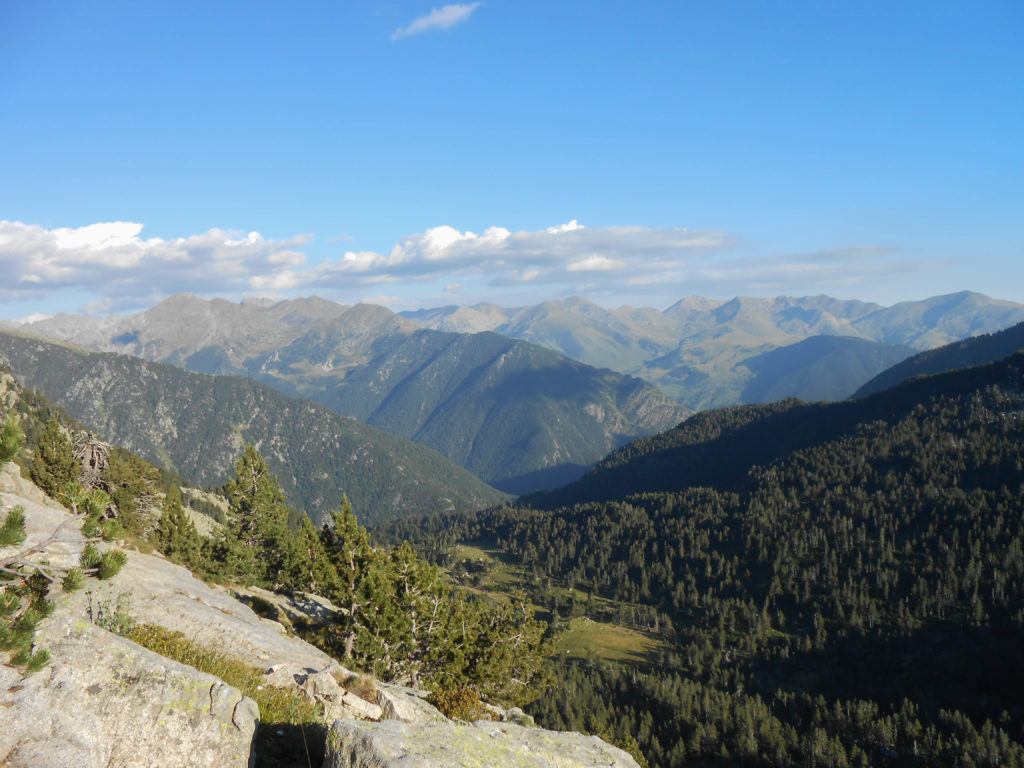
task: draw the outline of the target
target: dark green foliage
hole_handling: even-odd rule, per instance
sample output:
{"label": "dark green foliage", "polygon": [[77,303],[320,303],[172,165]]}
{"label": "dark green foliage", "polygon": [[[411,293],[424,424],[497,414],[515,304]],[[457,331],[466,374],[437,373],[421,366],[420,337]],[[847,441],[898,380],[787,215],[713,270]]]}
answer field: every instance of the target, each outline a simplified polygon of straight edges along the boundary
{"label": "dark green foliage", "polygon": [[381,678],[419,685],[471,686],[477,694],[495,701],[525,703],[535,692],[527,685],[540,671],[544,625],[533,618],[532,610],[520,595],[495,606],[454,591],[437,568],[418,558],[406,543],[387,550],[374,549],[345,498],[340,509],[332,512],[333,526],[325,526],[320,536],[328,561],[323,570],[332,588],[324,594],[346,611],[326,635],[329,650]]}
{"label": "dark green foliage", "polygon": [[87,575],[94,575],[103,580],[111,578],[117,574],[126,561],[126,554],[119,550],[109,549],[105,551],[101,551],[92,543],[86,545],[79,559],[81,570]]}
{"label": "dark green foliage", "polygon": [[158,547],[169,559],[195,570],[200,566],[200,558],[202,543],[195,526],[182,507],[180,491],[177,486],[172,486],[167,493],[156,533]]}
{"label": "dark green foliage", "polygon": [[98,538],[108,541],[112,541],[122,537],[125,531],[118,520],[107,517],[107,513],[111,508],[112,500],[106,492],[98,488],[86,489],[77,481],[66,483],[58,498],[76,515],[81,514],[85,516],[82,525],[82,533],[88,538]]}
{"label": "dark green foliage", "polygon": [[0,525],[0,548],[12,547],[22,543],[26,537],[24,530],[25,521],[23,508],[19,506],[9,511],[6,516],[2,525]]}
{"label": "dark green foliage", "polygon": [[56,418],[51,417],[47,420],[37,443],[35,457],[31,465],[30,474],[32,481],[52,497],[58,498],[61,491],[67,483],[78,480],[80,466],[74,457],[72,443]]}
{"label": "dark green foliage", "polygon": [[[701,415],[679,429],[614,456],[579,488],[580,503],[548,511],[503,508],[468,516],[420,521],[422,549],[439,553],[453,540],[487,539],[537,575],[537,582],[596,591],[611,602],[596,618],[626,623],[659,637],[666,646],[654,669],[560,668],[561,694],[541,699],[533,711],[544,724],[634,735],[652,764],[847,765],[1024,765],[1024,430],[1024,355],[997,364],[910,382],[861,402],[814,406],[787,403]],[[593,501],[619,487],[634,494]],[[697,463],[715,487],[700,487]],[[390,533],[414,533],[411,520]]]}
{"label": "dark green foliage", "polygon": [[98,568],[103,555],[94,544],[90,543],[85,546],[79,559],[80,565],[84,572],[92,571]]}
{"label": "dark green foliage", "polygon": [[595,733],[624,748],[635,737],[654,766],[723,765],[780,766],[792,768],[803,766],[1013,766],[1024,765],[1024,749],[1008,730],[1013,721],[1009,716],[977,725],[964,715],[951,711],[940,711],[931,722],[923,719],[919,707],[906,698],[888,709],[866,700],[829,701],[806,693],[790,693],[780,690],[767,699],[746,692],[720,690],[671,671],[635,672],[612,666],[565,662],[557,668],[558,691],[531,704],[529,710],[544,726]]}
{"label": "dark green foliage", "polygon": [[102,580],[110,579],[118,573],[126,562],[127,556],[123,551],[111,549],[103,553],[98,564],[97,573],[97,577]]}
{"label": "dark green foliage", "polygon": [[893,386],[915,376],[930,375],[1001,360],[1024,349],[1024,322],[1001,331],[977,336],[920,353],[882,372],[859,388],[853,396],[861,398]]}
{"label": "dark green foliage", "polygon": [[84,573],[80,567],[74,567],[69,570],[63,581],[62,588],[64,592],[70,592],[78,590],[84,586]]}
{"label": "dark green foliage", "polygon": [[236,463],[236,475],[225,488],[231,507],[231,515],[226,534],[234,542],[241,545],[239,571],[236,575],[244,579],[253,579],[275,587],[283,586],[290,562],[295,556],[293,537],[288,527],[289,511],[276,477],[269,470],[263,457],[249,444]]}
{"label": "dark green foliage", "polygon": [[25,437],[17,414],[12,411],[8,413],[0,432],[0,465],[12,460],[17,454],[23,444]]}
{"label": "dark green foliage", "polygon": [[317,594],[327,594],[338,579],[337,573],[327,554],[326,548],[310,518],[302,513],[298,528],[294,535],[293,554],[287,566],[286,582],[289,587]]}

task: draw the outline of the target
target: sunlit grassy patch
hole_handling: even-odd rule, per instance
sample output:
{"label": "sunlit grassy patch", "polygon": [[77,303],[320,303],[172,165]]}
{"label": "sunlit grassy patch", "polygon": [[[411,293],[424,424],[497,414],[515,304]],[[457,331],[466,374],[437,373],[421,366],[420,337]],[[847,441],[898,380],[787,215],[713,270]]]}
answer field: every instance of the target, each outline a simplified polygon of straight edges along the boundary
{"label": "sunlit grassy patch", "polygon": [[596,622],[586,618],[575,618],[569,623],[569,628],[558,635],[555,641],[556,653],[569,657],[599,659],[606,661],[641,663],[652,663],[656,658],[661,646],[660,642],[642,633],[618,625],[601,622]]}

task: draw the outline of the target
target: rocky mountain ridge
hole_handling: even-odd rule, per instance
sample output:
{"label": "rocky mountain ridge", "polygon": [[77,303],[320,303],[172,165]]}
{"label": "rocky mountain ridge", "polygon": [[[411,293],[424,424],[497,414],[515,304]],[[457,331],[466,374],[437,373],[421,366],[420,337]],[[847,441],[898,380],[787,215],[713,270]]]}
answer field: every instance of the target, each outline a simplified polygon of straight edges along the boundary
{"label": "rocky mountain ridge", "polygon": [[[964,292],[888,306],[823,296],[759,298],[737,297],[727,301],[688,296],[663,311],[625,306],[613,310],[576,298],[511,309],[485,303],[472,307],[446,307],[401,313],[423,327],[456,331],[492,331],[542,345],[593,365],[608,367],[650,381],[688,407],[699,410],[737,404],[763,402],[784,397],[843,399],[874,375],[916,351],[924,350],[1024,321],[1024,305]],[[787,347],[789,377],[769,376],[757,366],[762,355]],[[858,339],[861,345],[848,344],[843,355],[822,345],[797,347],[800,342],[819,336]],[[815,374],[825,368],[838,384],[823,392]]]}

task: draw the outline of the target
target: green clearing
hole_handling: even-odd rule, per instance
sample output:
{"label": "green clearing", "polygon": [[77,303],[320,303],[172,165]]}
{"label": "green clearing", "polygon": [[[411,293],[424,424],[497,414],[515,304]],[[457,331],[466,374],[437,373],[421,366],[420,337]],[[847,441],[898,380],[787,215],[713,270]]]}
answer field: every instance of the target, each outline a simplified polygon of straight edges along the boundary
{"label": "green clearing", "polygon": [[478,542],[457,544],[453,553],[454,565],[452,569],[453,575],[465,586],[471,586],[483,591],[499,591],[506,592],[526,586],[530,579],[524,568],[511,565],[506,561],[498,550]]}
{"label": "green clearing", "polygon": [[571,658],[594,659],[611,662],[648,665],[656,663],[663,643],[643,633],[619,625],[594,621],[585,617],[571,619],[568,628],[558,635],[555,641],[556,653]]}
{"label": "green clearing", "polygon": [[[508,562],[499,550],[486,541],[461,542],[454,548],[451,575],[461,587],[491,600],[503,600],[510,591],[525,589],[542,616],[549,611],[544,606],[552,596],[563,602],[563,610],[571,610],[576,614],[554,640],[555,652],[561,656],[647,666],[656,665],[665,643],[646,633],[607,621],[598,621],[575,612],[591,608],[596,616],[609,615],[616,603],[577,587],[575,591],[549,582],[543,588],[526,569]],[[568,608],[571,600],[574,607]]]}

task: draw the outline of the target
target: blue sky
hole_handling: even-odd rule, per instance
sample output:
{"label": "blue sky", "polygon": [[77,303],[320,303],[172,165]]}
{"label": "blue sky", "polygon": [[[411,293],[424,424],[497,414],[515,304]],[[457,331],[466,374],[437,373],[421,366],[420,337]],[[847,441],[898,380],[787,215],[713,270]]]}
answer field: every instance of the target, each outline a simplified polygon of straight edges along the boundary
{"label": "blue sky", "polygon": [[321,295],[344,302],[375,301],[400,309],[487,300],[511,306],[578,294],[605,305],[666,306],[684,296],[827,294],[886,303],[967,289],[1024,302],[1024,4],[1017,2],[528,2],[437,3],[423,2],[60,2],[0,0],[0,270],[0,318],[63,311],[132,311],[184,289],[204,295]]}

